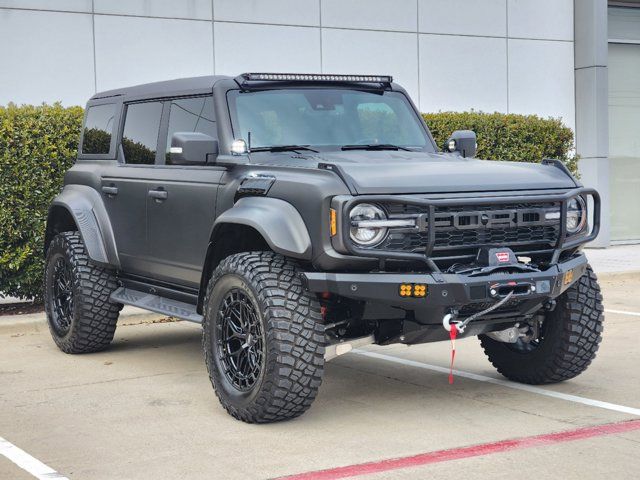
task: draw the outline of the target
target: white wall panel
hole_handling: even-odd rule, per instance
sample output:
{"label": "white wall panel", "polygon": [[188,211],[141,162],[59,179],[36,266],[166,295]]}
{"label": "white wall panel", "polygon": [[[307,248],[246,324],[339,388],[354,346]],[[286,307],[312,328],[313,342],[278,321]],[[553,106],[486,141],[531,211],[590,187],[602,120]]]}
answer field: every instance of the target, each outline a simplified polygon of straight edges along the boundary
{"label": "white wall panel", "polygon": [[0,7],[7,7],[33,9],[37,9],[61,11],[83,12],[90,13],[92,10],[92,0],[0,0]]}
{"label": "white wall panel", "polygon": [[213,74],[212,33],[211,23],[191,20],[175,20],[109,16],[95,16],[96,63],[97,83],[98,91],[136,84],[190,76],[209,75]]}
{"label": "white wall panel", "polygon": [[506,40],[498,38],[428,35],[420,34],[420,88],[421,110],[425,112],[450,111],[467,111],[471,109],[488,112],[507,112],[507,83]]}
{"label": "white wall panel", "polygon": [[533,113],[543,116],[562,117],[562,121],[573,129],[575,124],[574,70],[573,65],[573,44],[569,42],[518,40],[509,40],[509,103],[511,112],[528,114]]}
{"label": "white wall panel", "polygon": [[573,0],[508,0],[508,32],[510,37],[561,40],[573,40]]}
{"label": "white wall panel", "polygon": [[142,16],[211,20],[212,16],[212,11],[211,0],[155,0],[151,1],[147,0],[95,0],[95,13]]}
{"label": "white wall panel", "polygon": [[423,33],[456,34],[465,35],[506,36],[506,0],[419,0],[419,30]]}
{"label": "white wall panel", "polygon": [[323,71],[327,73],[378,74],[391,74],[397,82],[403,85],[417,104],[418,100],[418,86],[417,41],[416,34],[389,32],[323,29],[322,35],[323,41]]}
{"label": "white wall panel", "polygon": [[91,15],[85,14],[10,10],[0,10],[0,78],[0,106],[12,102],[19,104],[61,101],[64,105],[84,105],[86,101],[94,92],[92,29]]}
{"label": "white wall panel", "polygon": [[319,26],[320,20],[320,11],[319,0],[214,0],[214,20],[221,21],[229,21],[276,24]]}
{"label": "white wall panel", "polygon": [[417,27],[416,10],[416,0],[322,0],[322,26],[365,29],[411,31],[415,32]]}
{"label": "white wall panel", "polygon": [[263,25],[252,24],[222,23],[216,22],[214,26],[216,74],[225,74],[234,75],[247,71],[288,72],[320,72],[320,33],[318,28]]}

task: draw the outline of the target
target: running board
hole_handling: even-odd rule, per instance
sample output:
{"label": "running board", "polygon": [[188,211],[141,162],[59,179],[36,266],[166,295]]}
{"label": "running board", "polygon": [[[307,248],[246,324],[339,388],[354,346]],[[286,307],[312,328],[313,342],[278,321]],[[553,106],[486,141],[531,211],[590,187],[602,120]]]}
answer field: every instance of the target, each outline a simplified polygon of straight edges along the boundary
{"label": "running board", "polygon": [[203,319],[202,315],[198,314],[196,310],[196,306],[188,303],[148,293],[141,292],[130,288],[120,287],[111,294],[110,299],[115,302],[133,306],[188,321],[201,324]]}

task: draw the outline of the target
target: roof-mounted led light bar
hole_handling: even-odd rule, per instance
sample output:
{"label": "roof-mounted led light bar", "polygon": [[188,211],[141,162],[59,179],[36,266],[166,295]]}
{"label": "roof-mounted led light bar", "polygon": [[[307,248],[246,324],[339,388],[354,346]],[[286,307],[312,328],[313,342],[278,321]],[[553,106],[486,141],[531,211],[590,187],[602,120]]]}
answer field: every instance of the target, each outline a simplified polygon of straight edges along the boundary
{"label": "roof-mounted led light bar", "polygon": [[236,80],[241,84],[246,82],[255,81],[268,81],[309,82],[345,82],[368,83],[377,83],[390,84],[393,80],[392,76],[386,75],[354,75],[332,74],[307,74],[285,73],[242,73]]}

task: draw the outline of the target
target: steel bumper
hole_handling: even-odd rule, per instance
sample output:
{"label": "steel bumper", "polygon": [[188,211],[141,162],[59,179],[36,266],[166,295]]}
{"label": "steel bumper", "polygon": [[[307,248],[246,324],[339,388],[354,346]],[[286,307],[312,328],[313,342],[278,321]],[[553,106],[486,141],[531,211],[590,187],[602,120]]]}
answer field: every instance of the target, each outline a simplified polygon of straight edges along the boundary
{"label": "steel bumper", "polygon": [[[527,290],[522,289],[513,297],[530,298],[554,298],[561,294],[587,270],[587,260],[584,254],[579,254],[568,260],[557,264],[544,271],[510,274],[500,273],[483,276],[469,276],[457,274],[421,273],[347,273],[307,272],[301,274],[308,290],[315,292],[328,292],[355,299],[387,303],[408,308],[418,308],[429,305],[434,306],[459,306],[477,302],[495,301],[496,297],[490,294],[492,286],[500,286],[502,297],[509,289],[509,283],[515,283],[514,288],[523,285],[531,285],[536,288]],[[422,298],[402,297],[398,294],[400,284],[427,284],[427,295]]]}

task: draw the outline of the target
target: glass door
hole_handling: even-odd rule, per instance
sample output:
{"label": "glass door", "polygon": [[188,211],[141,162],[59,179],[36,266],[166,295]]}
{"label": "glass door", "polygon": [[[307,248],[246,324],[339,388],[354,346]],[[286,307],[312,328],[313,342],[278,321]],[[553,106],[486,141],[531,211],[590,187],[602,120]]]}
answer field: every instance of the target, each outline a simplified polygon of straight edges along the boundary
{"label": "glass door", "polygon": [[[640,9],[610,9],[609,80],[609,149],[611,196],[611,240],[616,241],[640,241]],[[638,36],[637,44],[627,35],[633,32]],[[613,13],[617,18],[617,22],[611,22]],[[615,28],[622,26],[626,28]]]}

